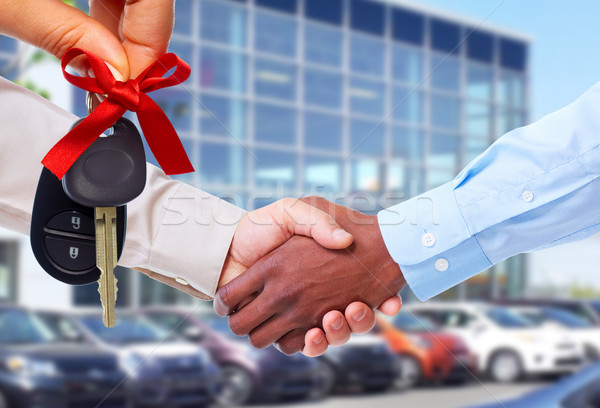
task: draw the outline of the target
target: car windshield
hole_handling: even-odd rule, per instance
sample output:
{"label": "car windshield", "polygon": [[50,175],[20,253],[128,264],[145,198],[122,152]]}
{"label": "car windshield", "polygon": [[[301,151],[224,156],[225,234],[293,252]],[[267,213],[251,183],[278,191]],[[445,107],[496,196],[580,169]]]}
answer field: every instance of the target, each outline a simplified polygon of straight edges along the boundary
{"label": "car windshield", "polygon": [[404,331],[418,332],[419,331],[433,331],[438,330],[437,326],[432,322],[426,318],[422,317],[418,317],[414,315],[407,312],[400,312],[397,316],[393,321],[394,326]]}
{"label": "car windshield", "polygon": [[40,313],[36,313],[35,316],[44,323],[60,341],[64,342],[85,343],[85,338],[80,328],[77,327],[69,318],[59,315]]}
{"label": "car windshield", "polygon": [[498,325],[505,328],[525,328],[535,326],[535,324],[531,321],[525,317],[518,314],[518,313],[502,308],[490,308],[485,311],[485,315],[494,322]]}
{"label": "car windshield", "polygon": [[544,308],[544,315],[550,319],[570,328],[588,328],[593,326],[589,322],[582,318],[576,315],[565,310],[554,308]]}
{"label": "car windshield", "polygon": [[138,316],[124,316],[122,315],[117,317],[116,325],[112,328],[108,328],[104,326],[101,316],[85,316],[80,319],[82,324],[95,335],[105,342],[113,344],[150,343],[160,342],[169,337],[169,333],[163,330],[151,323],[145,318]]}
{"label": "car windshield", "polygon": [[593,301],[589,303],[595,311],[599,314],[600,314],[600,301]]}
{"label": "car windshield", "polygon": [[240,340],[240,338],[233,334],[230,329],[228,325],[228,320],[224,318],[218,316],[202,313],[196,315],[200,320],[204,323],[217,332],[228,337],[232,338],[236,340]]}
{"label": "car windshield", "polygon": [[14,310],[10,311],[0,311],[0,344],[4,345],[19,344],[39,344],[58,341],[57,336],[36,316],[30,313],[23,311]]}

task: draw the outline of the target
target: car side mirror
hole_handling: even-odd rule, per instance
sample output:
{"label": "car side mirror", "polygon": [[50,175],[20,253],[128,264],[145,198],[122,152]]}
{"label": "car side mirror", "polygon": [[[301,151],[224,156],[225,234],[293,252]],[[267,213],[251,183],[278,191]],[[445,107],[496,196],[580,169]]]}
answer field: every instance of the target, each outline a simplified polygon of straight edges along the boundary
{"label": "car side mirror", "polygon": [[184,328],[183,334],[186,339],[194,341],[201,341],[205,339],[205,333],[201,328],[194,326],[190,326],[185,329]]}

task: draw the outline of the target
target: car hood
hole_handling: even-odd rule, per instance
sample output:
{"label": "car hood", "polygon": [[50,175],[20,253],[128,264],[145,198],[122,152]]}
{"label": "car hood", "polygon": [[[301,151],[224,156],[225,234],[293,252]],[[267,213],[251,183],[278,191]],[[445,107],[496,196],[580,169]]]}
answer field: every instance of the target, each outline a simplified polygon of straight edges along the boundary
{"label": "car hood", "polygon": [[123,346],[119,346],[119,351],[122,353],[134,353],[143,357],[155,356],[156,357],[183,357],[196,355],[202,351],[199,347],[192,344],[180,343],[134,343]]}
{"label": "car hood", "polygon": [[3,353],[27,356],[48,360],[74,357],[78,358],[89,357],[111,357],[115,354],[89,344],[59,343],[52,343],[53,344],[18,345],[0,348]]}

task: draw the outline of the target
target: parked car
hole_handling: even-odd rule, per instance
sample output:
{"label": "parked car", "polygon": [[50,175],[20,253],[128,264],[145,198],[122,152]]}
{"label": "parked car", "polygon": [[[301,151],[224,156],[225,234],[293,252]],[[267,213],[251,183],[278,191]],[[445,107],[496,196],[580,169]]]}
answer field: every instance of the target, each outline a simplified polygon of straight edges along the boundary
{"label": "parked car", "polygon": [[560,331],[544,329],[535,326],[532,322],[516,313],[502,307],[487,306],[482,304],[452,303],[447,302],[433,303],[406,306],[406,310],[428,318],[440,326],[449,333],[459,336],[473,352],[477,354],[479,372],[488,374],[493,380],[500,382],[514,382],[524,375],[569,373],[579,368],[583,360],[583,351],[569,335]]}
{"label": "parked car", "polygon": [[586,360],[591,361],[595,361],[600,359],[600,327],[593,325],[589,321],[574,314],[565,309],[550,307],[522,306],[513,306],[512,309],[539,325],[561,329],[568,332],[572,338],[579,342],[584,351]]}
{"label": "parked car", "polygon": [[128,375],[126,384],[131,403],[135,406],[170,408],[195,407],[204,406],[212,403],[220,385],[220,370],[213,362],[208,353],[195,345],[176,338],[142,317],[126,313],[118,312],[115,328],[105,328],[100,314],[92,314],[76,316],[56,313],[42,313],[45,322],[55,327],[64,326],[78,333],[83,337],[99,346],[118,354],[121,365]]}
{"label": "parked car", "polygon": [[120,385],[126,374],[120,368],[117,354],[102,349],[78,336],[63,336],[63,333],[48,326],[36,314],[17,307],[1,307],[0,312],[0,408],[76,407],[123,408],[127,403],[125,390]]}
{"label": "parked car", "polygon": [[441,332],[440,328],[425,318],[415,316],[403,310],[396,317],[389,321],[379,315],[374,331],[384,338],[388,343],[390,347],[400,357],[400,374],[396,383],[397,387],[402,389],[413,387],[425,381],[440,381],[448,383],[461,383],[467,381],[477,369],[477,363],[475,355],[471,353],[464,342],[457,336]]}
{"label": "parked car", "polygon": [[493,302],[496,304],[502,305],[523,306],[544,306],[565,309],[578,316],[585,319],[595,326],[600,326],[600,301],[588,300],[573,300],[551,299],[504,299]]}
{"label": "parked car", "polygon": [[600,364],[595,364],[575,374],[560,381],[553,385],[539,389],[524,396],[508,401],[495,402],[488,404],[480,405],[469,407],[472,408],[496,408],[500,406],[504,408],[600,408]]}
{"label": "parked car", "polygon": [[331,391],[356,388],[369,392],[386,390],[393,387],[399,375],[400,365],[400,360],[383,339],[371,334],[365,334],[358,336],[353,336],[344,346],[331,348],[319,358],[324,364],[322,370],[334,374],[335,381],[331,385]]}
{"label": "parked car", "polygon": [[332,380],[327,372],[320,370],[320,362],[302,355],[286,356],[271,346],[263,350],[257,350],[250,345],[247,339],[235,336],[228,327],[227,320],[210,313],[182,308],[148,308],[140,311],[148,318],[163,328],[195,342],[210,352],[214,361],[220,365],[223,373],[223,381],[222,388],[216,397],[219,404],[226,407],[243,405],[251,401],[259,401],[272,400],[284,397],[321,397],[326,392]]}

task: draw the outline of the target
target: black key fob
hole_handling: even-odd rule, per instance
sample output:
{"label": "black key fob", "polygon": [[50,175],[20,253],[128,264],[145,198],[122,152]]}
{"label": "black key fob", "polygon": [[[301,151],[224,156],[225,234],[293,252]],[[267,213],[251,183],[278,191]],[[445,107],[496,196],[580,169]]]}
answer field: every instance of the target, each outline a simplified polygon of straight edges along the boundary
{"label": "black key fob", "polygon": [[[95,213],[94,208],[81,205],[72,200],[65,194],[61,181],[45,167],[41,174],[37,188],[31,222],[30,241],[35,256],[38,262],[47,273],[56,279],[68,284],[75,285],[89,284],[97,281],[100,277],[100,271],[96,266],[95,223]],[[117,207],[117,250],[119,258],[122,252],[126,231],[126,206]]]}

